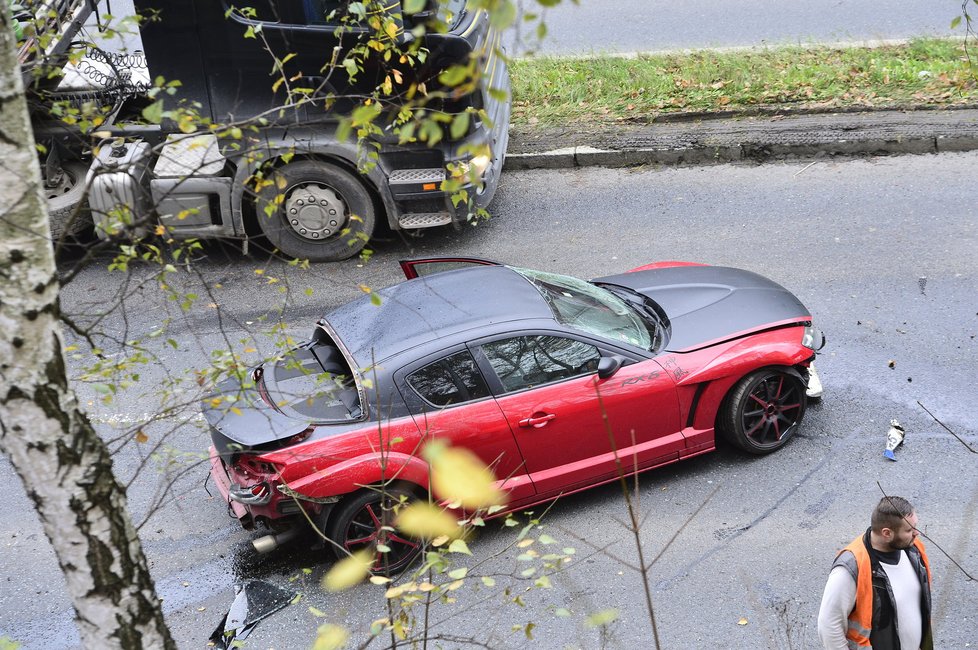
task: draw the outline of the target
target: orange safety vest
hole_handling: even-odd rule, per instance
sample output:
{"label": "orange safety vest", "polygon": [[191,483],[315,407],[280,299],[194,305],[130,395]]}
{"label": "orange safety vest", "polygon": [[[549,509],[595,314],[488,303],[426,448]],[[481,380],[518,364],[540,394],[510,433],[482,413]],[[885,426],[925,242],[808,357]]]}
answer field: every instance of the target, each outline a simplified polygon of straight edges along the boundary
{"label": "orange safety vest", "polygon": [[[873,592],[871,559],[864,540],[864,535],[860,535],[838,554],[848,551],[855,557],[858,574],[856,581],[856,595],[854,607],[848,618],[848,628],[846,636],[850,642],[850,646],[872,648],[870,637],[873,621]],[[929,565],[929,561],[922,542],[918,536],[913,543],[919,552],[923,563],[927,571],[928,586],[931,581],[931,573]]]}

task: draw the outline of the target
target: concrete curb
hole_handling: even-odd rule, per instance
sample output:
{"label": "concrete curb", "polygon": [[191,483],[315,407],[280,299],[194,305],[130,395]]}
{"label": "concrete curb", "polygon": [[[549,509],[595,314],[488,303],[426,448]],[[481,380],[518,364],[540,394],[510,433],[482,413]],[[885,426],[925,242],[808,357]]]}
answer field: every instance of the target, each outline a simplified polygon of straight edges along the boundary
{"label": "concrete curb", "polygon": [[745,161],[761,162],[792,157],[880,155],[956,152],[978,150],[978,108],[953,111],[873,111],[860,113],[760,116],[614,127],[590,132],[567,128],[512,130],[505,165],[506,170],[554,169],[597,166],[620,167],[643,165],[699,165]]}

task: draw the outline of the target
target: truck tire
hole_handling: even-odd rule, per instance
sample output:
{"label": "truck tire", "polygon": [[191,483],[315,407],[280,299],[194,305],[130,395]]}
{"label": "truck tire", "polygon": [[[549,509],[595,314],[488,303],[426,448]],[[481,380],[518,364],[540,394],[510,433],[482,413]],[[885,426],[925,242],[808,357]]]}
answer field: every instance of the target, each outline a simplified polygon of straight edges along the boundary
{"label": "truck tire", "polygon": [[284,256],[318,262],[338,261],[354,256],[364,248],[373,232],[375,224],[374,204],[367,189],[355,175],[333,164],[314,160],[304,160],[285,165],[274,172],[267,187],[259,191],[256,202],[258,222],[263,233],[269,241]]}
{"label": "truck tire", "polygon": [[55,187],[45,189],[48,206],[49,221],[52,239],[58,241],[65,237],[73,237],[81,234],[92,226],[90,215],[87,205],[78,207],[85,195],[85,179],[87,172],[87,168],[84,164],[76,162],[64,163],[61,182]]}

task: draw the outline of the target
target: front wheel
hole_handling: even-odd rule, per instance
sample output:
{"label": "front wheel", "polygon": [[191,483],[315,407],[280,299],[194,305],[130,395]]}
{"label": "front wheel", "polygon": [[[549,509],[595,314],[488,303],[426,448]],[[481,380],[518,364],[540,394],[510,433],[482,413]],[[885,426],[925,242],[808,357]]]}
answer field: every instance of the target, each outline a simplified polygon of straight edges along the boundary
{"label": "front wheel", "polygon": [[258,221],[264,236],[285,256],[320,262],[339,261],[360,253],[373,233],[375,221],[374,206],[369,192],[355,175],[333,164],[315,160],[305,160],[288,164],[274,171],[267,185],[258,192],[256,204]]}
{"label": "front wheel", "polygon": [[418,498],[416,494],[402,488],[394,487],[383,489],[378,487],[362,490],[349,496],[331,513],[324,534],[335,543],[334,550],[340,560],[350,553],[366,549],[374,552],[374,561],[370,569],[372,574],[393,575],[400,573],[413,563],[423,550],[422,542],[412,539],[396,530],[393,524],[399,508]]}
{"label": "front wheel", "polygon": [[794,433],[803,418],[807,403],[804,384],[795,375],[778,368],[765,368],[747,375],[735,387],[722,406],[718,423],[721,431],[730,441],[748,453],[762,455],[770,453],[782,447]]}

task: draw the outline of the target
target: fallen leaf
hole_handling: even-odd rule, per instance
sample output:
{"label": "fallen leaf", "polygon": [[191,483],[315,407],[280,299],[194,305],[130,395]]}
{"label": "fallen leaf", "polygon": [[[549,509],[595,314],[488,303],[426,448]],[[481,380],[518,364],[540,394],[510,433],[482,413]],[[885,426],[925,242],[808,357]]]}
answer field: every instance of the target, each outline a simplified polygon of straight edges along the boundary
{"label": "fallen leaf", "polygon": [[745,617],[741,617],[743,618],[740,618],[737,624],[741,626],[746,626],[748,623],[748,619]]}

